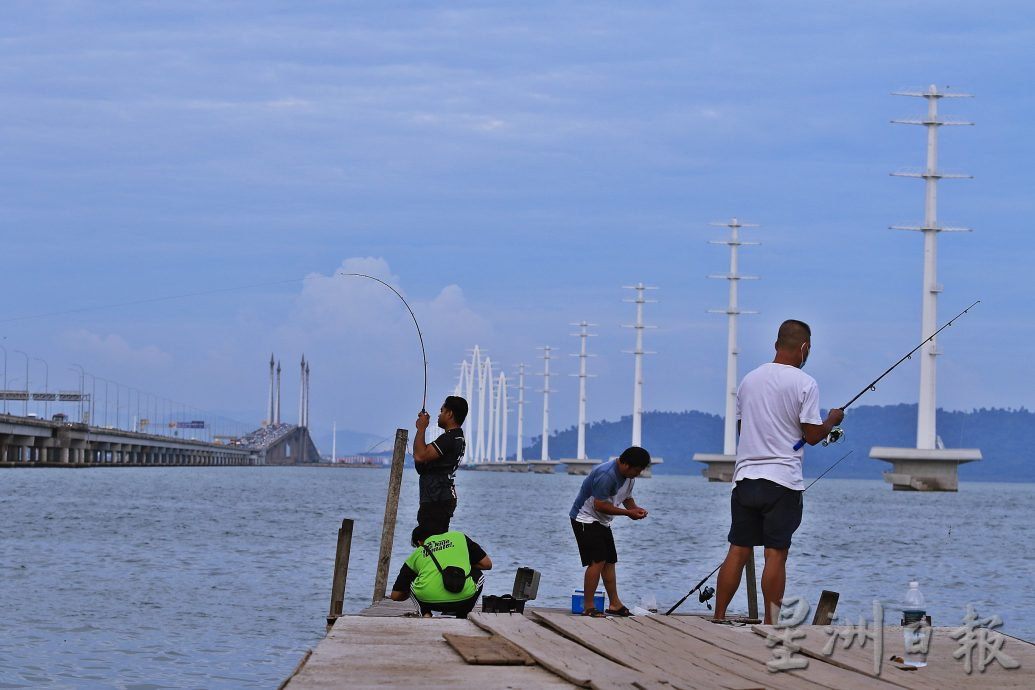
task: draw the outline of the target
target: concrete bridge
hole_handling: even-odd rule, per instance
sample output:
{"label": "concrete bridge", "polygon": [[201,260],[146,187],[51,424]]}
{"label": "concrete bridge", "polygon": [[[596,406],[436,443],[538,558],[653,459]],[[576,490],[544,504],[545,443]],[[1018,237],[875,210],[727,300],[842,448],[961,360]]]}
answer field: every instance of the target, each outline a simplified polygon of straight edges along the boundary
{"label": "concrete bridge", "polygon": [[280,425],[268,433],[254,432],[241,440],[223,444],[96,427],[85,424],[0,414],[0,467],[175,466],[233,466],[274,464],[283,465],[319,461],[319,456],[306,427]]}

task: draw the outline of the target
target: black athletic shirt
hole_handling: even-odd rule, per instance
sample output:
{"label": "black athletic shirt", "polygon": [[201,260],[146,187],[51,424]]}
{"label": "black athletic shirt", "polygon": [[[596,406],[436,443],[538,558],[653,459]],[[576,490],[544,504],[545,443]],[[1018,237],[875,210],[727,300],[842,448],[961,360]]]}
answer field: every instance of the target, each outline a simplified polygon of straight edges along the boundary
{"label": "black athletic shirt", "polygon": [[417,471],[420,476],[419,485],[421,503],[454,499],[456,496],[454,488],[454,475],[465,453],[466,443],[461,427],[443,432],[432,444],[439,452],[439,457],[433,460],[415,465]]}

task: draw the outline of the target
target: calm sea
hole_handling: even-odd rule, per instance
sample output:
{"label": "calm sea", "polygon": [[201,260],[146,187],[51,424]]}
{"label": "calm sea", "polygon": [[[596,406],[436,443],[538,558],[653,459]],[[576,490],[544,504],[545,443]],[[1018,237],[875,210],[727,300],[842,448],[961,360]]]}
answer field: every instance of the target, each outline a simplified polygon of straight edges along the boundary
{"label": "calm sea", "polygon": [[[304,652],[323,637],[337,532],[343,516],[356,520],[345,610],[353,613],[370,602],[388,475],[384,470],[308,468],[122,468],[85,470],[16,469],[0,472],[0,688],[273,688],[291,672]],[[807,492],[805,517],[792,549],[786,594],[802,594],[814,605],[822,588],[839,591],[841,616],[871,615],[873,598],[886,602],[888,623],[910,579],[918,578],[936,625],[959,625],[969,602],[983,618],[998,613],[1007,633],[1035,641],[1035,484],[965,483],[957,494],[902,493],[879,481],[823,479]],[[517,566],[529,566],[542,572],[538,604],[566,606],[582,572],[566,515],[581,477],[467,472],[459,474],[460,507],[454,523],[484,547],[497,566],[489,574],[486,593],[509,593]],[[660,476],[637,482],[636,499],[651,512],[645,521],[615,520],[620,594],[630,606],[651,595],[665,608],[723,560],[730,486],[685,476]],[[408,553],[408,536],[417,507],[416,474],[406,471],[392,572]],[[746,599],[741,591],[732,608],[746,610]],[[682,610],[702,610],[695,595]]]}

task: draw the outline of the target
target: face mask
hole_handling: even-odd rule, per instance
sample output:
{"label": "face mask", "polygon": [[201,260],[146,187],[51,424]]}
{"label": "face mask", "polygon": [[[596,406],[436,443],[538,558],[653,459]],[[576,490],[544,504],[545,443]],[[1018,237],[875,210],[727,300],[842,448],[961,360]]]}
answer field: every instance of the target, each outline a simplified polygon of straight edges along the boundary
{"label": "face mask", "polygon": [[801,347],[801,364],[799,365],[799,369],[802,369],[807,361],[809,352],[806,349],[808,343],[803,343]]}

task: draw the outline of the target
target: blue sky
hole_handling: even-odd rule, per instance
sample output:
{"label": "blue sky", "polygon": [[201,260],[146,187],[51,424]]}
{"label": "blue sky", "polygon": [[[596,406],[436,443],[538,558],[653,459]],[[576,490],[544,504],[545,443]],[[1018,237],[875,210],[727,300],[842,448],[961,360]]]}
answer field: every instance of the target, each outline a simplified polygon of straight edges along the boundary
{"label": "blue sky", "polygon": [[[660,287],[647,311],[647,348],[645,407],[722,412],[726,320],[705,310],[725,306],[727,285],[704,277],[727,270],[727,250],[706,243],[724,234],[707,223],[735,217],[763,226],[744,235],[763,244],[743,250],[741,269],[763,279],[742,285],[741,305],[762,312],[740,321],[741,372],[769,358],[777,323],[791,316],[813,324],[815,348],[807,370],[819,379],[824,405],[841,404],[920,340],[921,236],[886,228],[922,220],[923,183],[887,175],[924,164],[924,131],[888,121],[923,113],[924,101],[890,96],[890,91],[934,84],[977,97],[942,102],[942,112],[978,125],[941,130],[940,167],[976,176],[940,184],[940,220],[975,230],[939,240],[940,322],[978,298],[983,304],[940,339],[939,405],[950,408],[1035,406],[1031,385],[1033,282],[1024,278],[1032,256],[1031,123],[1035,11],[1027,2],[480,3],[6,2],[0,42],[0,223],[4,260],[0,344],[48,361],[52,388],[77,386],[70,366],[255,424],[264,417],[268,355],[274,350],[285,362],[285,418],[297,416],[296,362],[304,350],[312,363],[312,425],[325,434],[331,423],[384,435],[412,422],[420,399],[420,354],[409,316],[383,287],[333,277],[344,265],[390,279],[412,302],[429,344],[431,398],[452,390],[456,364],[476,342],[510,370],[521,360],[538,370],[537,344],[575,352],[569,321],[597,322],[588,417],[615,419],[632,408],[632,332],[618,328],[634,317],[621,286],[641,281]],[[915,402],[918,370],[911,362],[861,403]],[[577,418],[576,380],[555,378],[551,427],[566,427]],[[530,376],[526,426],[538,430],[541,405]],[[251,288],[121,307],[126,302],[260,284]],[[24,376],[24,357],[10,354],[8,377]],[[578,360],[565,356],[553,371],[573,374]],[[29,379],[42,382],[42,365],[33,361]],[[24,318],[91,307],[58,317]]]}

